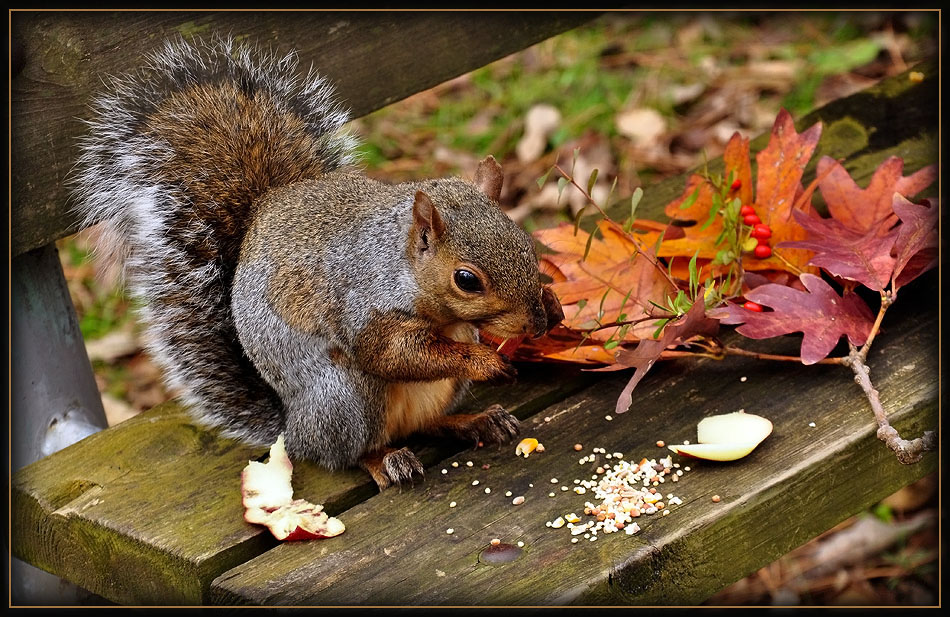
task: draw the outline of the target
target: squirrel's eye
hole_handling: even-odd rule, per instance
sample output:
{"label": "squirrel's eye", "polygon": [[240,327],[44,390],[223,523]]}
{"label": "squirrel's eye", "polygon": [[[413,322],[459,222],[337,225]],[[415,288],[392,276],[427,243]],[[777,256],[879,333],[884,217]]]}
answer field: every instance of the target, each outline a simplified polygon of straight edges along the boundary
{"label": "squirrel's eye", "polygon": [[457,269],[454,274],[454,280],[456,284],[461,290],[474,293],[483,291],[483,286],[477,275],[470,271],[465,269]]}

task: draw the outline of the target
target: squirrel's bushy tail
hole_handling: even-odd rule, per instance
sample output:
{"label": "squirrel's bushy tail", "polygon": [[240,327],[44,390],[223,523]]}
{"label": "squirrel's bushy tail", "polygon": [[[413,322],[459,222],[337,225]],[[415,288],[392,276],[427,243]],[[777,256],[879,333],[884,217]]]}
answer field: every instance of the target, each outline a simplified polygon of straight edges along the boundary
{"label": "squirrel's bushy tail", "polygon": [[321,175],[353,160],[355,140],[340,131],[349,114],[335,102],[332,88],[316,73],[298,74],[296,55],[279,56],[220,39],[207,43],[170,42],[138,72],[112,81],[108,92],[93,102],[88,136],[81,141],[81,155],[71,180],[78,211],[87,224],[106,222],[111,240],[107,249],[122,260],[133,294],[143,302],[147,349],[163,369],[170,387],[180,391],[199,419],[224,428],[227,434],[262,444],[274,442],[283,425],[281,402],[243,353],[231,317],[230,290],[241,245],[256,199],[270,188]]}

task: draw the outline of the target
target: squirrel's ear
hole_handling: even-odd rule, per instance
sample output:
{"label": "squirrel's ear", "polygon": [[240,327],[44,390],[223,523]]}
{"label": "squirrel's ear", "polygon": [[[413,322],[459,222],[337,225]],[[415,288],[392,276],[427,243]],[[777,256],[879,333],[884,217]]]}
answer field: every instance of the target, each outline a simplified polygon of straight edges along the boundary
{"label": "squirrel's ear", "polygon": [[500,165],[491,154],[480,162],[475,174],[474,182],[480,189],[484,193],[491,199],[496,202],[500,199],[501,192],[504,176]]}
{"label": "squirrel's ear", "polygon": [[427,194],[421,191],[416,191],[413,208],[414,229],[420,243],[417,247],[421,250],[427,249],[430,243],[440,237],[445,230],[445,225],[436,207]]}

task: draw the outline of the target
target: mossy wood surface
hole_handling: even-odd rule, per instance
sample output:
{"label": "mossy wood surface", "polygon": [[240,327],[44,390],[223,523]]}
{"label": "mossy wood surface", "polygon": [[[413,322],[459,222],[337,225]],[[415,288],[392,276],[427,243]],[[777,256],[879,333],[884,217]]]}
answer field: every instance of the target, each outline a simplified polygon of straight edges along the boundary
{"label": "mossy wood surface", "polygon": [[[928,453],[920,464],[903,466],[877,438],[874,418],[849,369],[836,366],[729,359],[723,360],[676,360],[655,367],[637,388],[632,409],[622,416],[614,413],[615,401],[629,373],[613,376],[535,415],[523,425],[523,435],[539,438],[546,450],[521,459],[510,449],[480,451],[446,459],[434,467],[447,469],[449,474],[430,473],[425,482],[409,490],[384,492],[341,514],[347,532],[328,540],[283,544],[222,575],[212,583],[212,599],[221,604],[314,605],[455,605],[694,604],[938,467],[936,453]],[[683,499],[667,516],[641,516],[638,534],[613,533],[572,544],[570,530],[546,528],[545,522],[572,512],[580,514],[593,492],[575,495],[573,479],[590,479],[597,465],[613,462],[600,454],[595,462],[580,465],[578,460],[597,446],[635,461],[670,454],[655,441],[673,444],[695,439],[696,423],[705,416],[742,409],[768,417],[774,424],[774,433],[747,457],[731,463],[704,462],[674,456],[674,461],[692,467],[677,483],[668,481],[657,489]],[[870,356],[871,374],[895,425],[909,438],[938,426],[935,285],[926,294],[931,311],[912,311],[878,340]],[[494,537],[511,544],[526,543],[522,553],[512,563],[487,563],[483,553]],[[762,345],[761,349],[793,354],[797,340],[789,337]],[[514,506],[506,491],[526,496],[523,505]],[[474,466],[453,468],[450,461],[473,460]]]}
{"label": "mossy wood surface", "polygon": [[[796,131],[801,132],[819,122],[823,125],[821,139],[805,170],[802,183],[806,186],[814,180],[816,167],[822,155],[838,159],[859,186],[866,187],[875,169],[889,156],[899,156],[904,162],[904,176],[939,160],[939,66],[935,60],[923,62],[902,74],[886,79],[863,91],[832,102],[795,120]],[[686,190],[685,176],[676,176],[644,187],[644,194],[637,210],[637,217],[668,221],[663,208]],[[756,170],[755,153],[767,146],[771,134],[767,131],[750,141],[753,178]],[[624,220],[629,214],[629,200],[623,200],[607,209],[615,220]],[[722,173],[723,165],[720,157],[710,161],[708,167],[711,173]],[[923,72],[924,80],[916,83],[909,78],[911,72]],[[823,208],[820,190],[813,197],[816,207]],[[584,226],[590,230],[596,217],[584,218]],[[937,196],[935,184],[925,196]],[[578,178],[578,183],[585,187],[586,178]]]}
{"label": "mossy wood surface", "polygon": [[435,12],[420,14],[392,12],[187,12],[177,11],[115,12],[46,12],[18,11],[11,14],[12,252],[14,256],[77,231],[77,221],[67,210],[68,195],[64,182],[77,157],[77,138],[83,134],[88,102],[102,88],[105,78],[138,69],[143,62],[143,55],[159,48],[167,40],[176,36],[193,37],[229,36],[284,53],[297,49],[304,71],[311,63],[337,87],[340,97],[358,117],[578,25],[594,17],[595,13],[567,12],[536,13],[532,12],[495,13]]}
{"label": "mossy wood surface", "polygon": [[[277,543],[265,528],[244,522],[239,475],[249,460],[265,460],[269,448],[244,445],[197,426],[181,407],[168,403],[97,434],[18,471],[14,477],[12,502],[13,552],[17,556],[115,602],[127,604],[204,604],[210,581],[224,571],[273,547]],[[515,386],[475,389],[462,408],[473,411],[499,402],[523,418],[587,386],[595,377],[563,368],[527,366]],[[330,514],[337,514],[379,491],[366,473],[359,470],[329,472],[306,462],[295,462],[293,481],[296,496],[324,505]],[[424,439],[414,439],[411,445],[433,478],[432,463],[453,453],[467,457],[472,444],[444,441],[436,447]]]}

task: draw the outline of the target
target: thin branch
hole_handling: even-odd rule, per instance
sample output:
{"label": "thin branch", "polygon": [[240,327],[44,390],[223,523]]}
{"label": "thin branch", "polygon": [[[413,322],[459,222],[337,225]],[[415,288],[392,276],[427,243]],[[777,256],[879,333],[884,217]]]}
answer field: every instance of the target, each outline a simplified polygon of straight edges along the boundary
{"label": "thin branch", "polygon": [[869,349],[879,331],[884,315],[889,306],[894,302],[896,298],[892,292],[881,291],[881,304],[874,323],[871,328],[869,336],[864,344],[858,352],[861,362],[865,363]]}
{"label": "thin branch", "polygon": [[[621,226],[610,218],[605,211],[592,197],[583,187],[578,184],[572,174],[567,173],[558,163],[554,163],[554,168],[578,190],[580,191],[585,198],[601,215],[603,219],[622,228]],[[633,243],[638,253],[645,256],[651,263],[667,280],[674,289],[678,289],[677,285],[664,266],[660,263],[658,259],[649,255],[640,245],[639,240],[631,234],[623,232]]]}
{"label": "thin branch", "polygon": [[897,430],[890,425],[879,397],[879,393],[873,386],[869,377],[869,367],[865,364],[862,352],[852,344],[848,355],[846,364],[851,367],[855,375],[854,380],[864,392],[870,403],[878,425],[877,437],[895,452],[899,461],[904,464],[912,464],[920,461],[925,451],[932,451],[936,449],[936,435],[934,431],[925,431],[921,437],[909,441],[901,438]]}
{"label": "thin branch", "polygon": [[[751,357],[764,360],[786,361],[802,363],[802,358],[799,356],[789,356],[755,352],[730,345],[727,345],[722,348],[726,355],[734,355]],[[849,365],[849,359],[846,357],[836,357],[832,358],[825,358],[817,362],[817,364],[826,364]]]}

